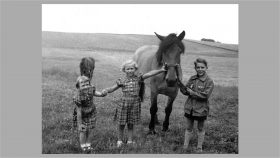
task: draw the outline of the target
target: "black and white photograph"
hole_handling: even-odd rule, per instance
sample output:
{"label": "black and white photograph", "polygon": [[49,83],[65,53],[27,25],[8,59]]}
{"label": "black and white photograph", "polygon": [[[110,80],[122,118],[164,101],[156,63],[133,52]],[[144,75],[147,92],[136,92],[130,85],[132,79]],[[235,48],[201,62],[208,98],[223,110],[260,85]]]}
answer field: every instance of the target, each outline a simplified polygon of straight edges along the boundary
{"label": "black and white photograph", "polygon": [[42,14],[42,111],[42,154],[209,154],[239,154],[239,23],[239,4],[42,4],[41,8]]}

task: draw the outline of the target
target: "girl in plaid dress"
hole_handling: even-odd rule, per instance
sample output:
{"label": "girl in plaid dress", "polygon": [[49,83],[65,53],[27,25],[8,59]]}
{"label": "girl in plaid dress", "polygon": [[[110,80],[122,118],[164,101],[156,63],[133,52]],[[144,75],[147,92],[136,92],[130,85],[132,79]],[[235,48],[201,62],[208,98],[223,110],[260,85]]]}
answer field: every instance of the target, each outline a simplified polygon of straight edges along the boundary
{"label": "girl in plaid dress", "polygon": [[76,105],[73,116],[75,119],[74,120],[74,124],[77,124],[78,128],[79,138],[81,148],[83,151],[92,149],[91,145],[91,141],[93,134],[93,129],[95,128],[96,120],[96,108],[94,103],[93,96],[97,96],[102,97],[108,94],[104,91],[103,93],[96,91],[95,86],[91,85],[90,81],[91,81],[94,68],[94,59],[89,57],[87,58],[83,58],[81,61],[80,66],[80,70],[81,76],[79,76],[77,80],[76,87],[78,89],[76,94],[73,99],[73,100]]}
{"label": "girl in plaid dress", "polygon": [[133,144],[136,142],[132,141],[133,135],[133,129],[134,125],[138,124],[140,120],[141,112],[141,108],[140,103],[141,101],[139,96],[140,84],[146,79],[153,76],[166,71],[165,67],[163,65],[162,69],[158,70],[153,70],[143,75],[140,75],[138,77],[135,73],[138,68],[138,67],[136,62],[132,60],[128,60],[122,65],[122,69],[121,69],[126,75],[127,76],[123,79],[119,79],[115,85],[109,88],[104,89],[103,93],[111,93],[118,89],[118,88],[122,88],[122,90],[123,94],[121,100],[121,104],[117,107],[116,116],[117,114],[117,119],[119,126],[119,131],[117,145],[119,148],[123,143],[123,138],[125,125],[127,125],[128,129],[128,139],[127,144]]}

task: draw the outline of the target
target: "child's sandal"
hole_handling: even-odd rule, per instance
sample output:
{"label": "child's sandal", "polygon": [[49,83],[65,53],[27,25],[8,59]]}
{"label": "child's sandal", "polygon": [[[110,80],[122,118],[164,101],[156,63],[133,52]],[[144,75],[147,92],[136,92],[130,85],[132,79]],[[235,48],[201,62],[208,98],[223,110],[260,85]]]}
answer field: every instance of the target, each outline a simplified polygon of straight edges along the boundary
{"label": "child's sandal", "polygon": [[121,141],[117,141],[117,147],[121,147],[123,144],[123,142]]}

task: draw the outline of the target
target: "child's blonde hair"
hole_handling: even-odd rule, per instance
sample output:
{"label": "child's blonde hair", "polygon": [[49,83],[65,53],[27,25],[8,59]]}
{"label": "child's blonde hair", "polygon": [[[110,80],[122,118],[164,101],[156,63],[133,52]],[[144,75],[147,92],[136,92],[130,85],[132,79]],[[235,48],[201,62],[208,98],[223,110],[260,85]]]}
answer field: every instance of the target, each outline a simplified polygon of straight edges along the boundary
{"label": "child's blonde hair", "polygon": [[124,72],[125,72],[125,67],[129,65],[130,66],[134,66],[134,67],[137,71],[138,67],[137,63],[133,60],[128,60],[124,62],[121,67],[121,71]]}

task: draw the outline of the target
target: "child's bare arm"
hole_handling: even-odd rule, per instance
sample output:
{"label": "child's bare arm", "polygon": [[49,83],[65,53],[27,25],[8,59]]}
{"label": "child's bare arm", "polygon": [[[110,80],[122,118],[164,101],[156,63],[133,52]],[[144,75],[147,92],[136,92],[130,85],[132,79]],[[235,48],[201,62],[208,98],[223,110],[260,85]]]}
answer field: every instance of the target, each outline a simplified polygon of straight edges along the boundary
{"label": "child's bare arm", "polygon": [[107,93],[103,91],[102,92],[96,91],[95,92],[94,96],[101,97],[103,97],[107,95]]}
{"label": "child's bare arm", "polygon": [[159,74],[163,72],[166,72],[167,71],[165,66],[164,65],[161,69],[157,70],[153,70],[143,75],[142,77],[144,80],[155,75]]}
{"label": "child's bare arm", "polygon": [[106,91],[107,93],[111,93],[118,89],[120,86],[117,84],[116,84],[111,87],[105,89],[102,91]]}
{"label": "child's bare arm", "polygon": [[77,107],[77,123],[80,124],[82,123],[82,116],[81,111],[81,107]]}
{"label": "child's bare arm", "polygon": [[106,95],[108,94],[106,93],[111,93],[118,89],[119,88],[123,86],[122,81],[121,83],[121,79],[119,79],[115,82],[117,83],[111,87],[106,88],[102,90],[102,93]]}

